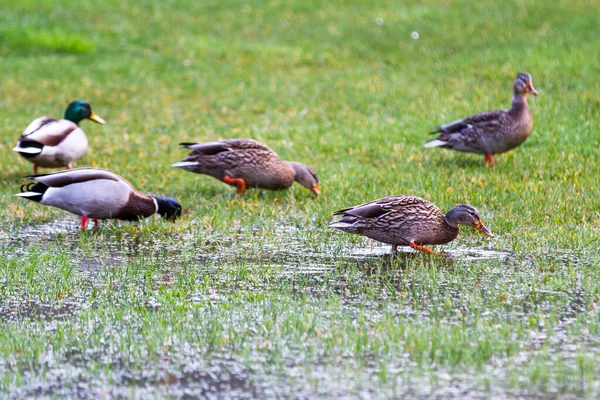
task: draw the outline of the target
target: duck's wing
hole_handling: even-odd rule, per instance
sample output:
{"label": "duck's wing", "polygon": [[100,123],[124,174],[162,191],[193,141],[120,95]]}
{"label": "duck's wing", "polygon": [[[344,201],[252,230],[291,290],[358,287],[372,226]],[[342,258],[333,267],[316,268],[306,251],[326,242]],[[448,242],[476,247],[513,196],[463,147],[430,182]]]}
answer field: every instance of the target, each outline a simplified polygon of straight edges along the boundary
{"label": "duck's wing", "polygon": [[57,120],[47,117],[40,117],[29,124],[20,137],[20,141],[24,142],[29,141],[34,141],[47,146],[56,146],[61,142],[71,133],[79,128],[79,126],[71,121],[63,119]]}
{"label": "duck's wing", "polygon": [[353,207],[334,212],[334,215],[339,215],[360,218],[364,219],[369,218],[380,219],[387,215],[401,213],[409,213],[419,209],[425,210],[429,213],[436,211],[440,213],[442,212],[432,203],[424,199],[410,195],[398,195],[387,197],[369,202]]}
{"label": "duck's wing", "polygon": [[31,179],[43,183],[49,187],[62,187],[76,183],[81,183],[96,180],[108,180],[124,182],[133,187],[132,185],[120,176],[108,170],[97,168],[76,168],[76,169],[53,172],[48,174],[32,175],[24,177],[24,179]]}
{"label": "duck's wing", "polygon": [[360,231],[365,229],[396,230],[422,225],[424,221],[438,221],[442,219],[443,215],[437,206],[430,202],[419,197],[408,195],[401,195],[397,196],[391,196],[377,200],[354,207],[333,213],[341,218],[329,224],[329,227],[352,233],[360,233]]}
{"label": "duck's wing", "polygon": [[479,152],[485,152],[481,145],[482,140],[501,131],[509,122],[509,117],[507,111],[503,110],[494,110],[478,114],[437,127],[433,133],[441,134],[435,139],[425,143],[425,147],[440,147]]}
{"label": "duck's wing", "polygon": [[225,140],[213,142],[197,143],[180,143],[180,146],[193,150],[195,153],[205,155],[213,155],[224,152],[230,152],[240,150],[255,150],[272,151],[269,147],[262,143],[251,139],[228,139],[230,140]]}
{"label": "duck's wing", "polygon": [[215,142],[199,143],[182,143],[181,146],[188,148],[192,150],[182,161],[172,164],[172,166],[185,168],[196,171],[199,170],[203,173],[214,170],[224,170],[238,167],[242,165],[259,165],[266,160],[279,160],[278,155],[267,146],[260,142],[250,139],[232,139]]}

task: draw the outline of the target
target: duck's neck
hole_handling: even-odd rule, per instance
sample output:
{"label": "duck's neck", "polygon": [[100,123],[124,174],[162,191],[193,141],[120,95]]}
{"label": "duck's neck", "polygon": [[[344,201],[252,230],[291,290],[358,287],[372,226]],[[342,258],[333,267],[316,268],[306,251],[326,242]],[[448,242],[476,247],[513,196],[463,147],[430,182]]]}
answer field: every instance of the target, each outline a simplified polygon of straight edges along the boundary
{"label": "duck's neck", "polygon": [[447,217],[445,215],[443,218],[443,223],[441,224],[442,228],[442,232],[440,236],[443,236],[443,241],[439,242],[442,243],[447,243],[453,240],[458,236],[459,230],[458,225],[450,223]]}
{"label": "duck's neck", "polygon": [[82,118],[76,113],[69,109],[67,109],[64,116],[64,119],[73,122],[78,125],[83,118]]}
{"label": "duck's neck", "polygon": [[526,94],[513,93],[513,95],[511,107],[508,113],[513,116],[518,116],[529,111],[528,104],[526,100]]}

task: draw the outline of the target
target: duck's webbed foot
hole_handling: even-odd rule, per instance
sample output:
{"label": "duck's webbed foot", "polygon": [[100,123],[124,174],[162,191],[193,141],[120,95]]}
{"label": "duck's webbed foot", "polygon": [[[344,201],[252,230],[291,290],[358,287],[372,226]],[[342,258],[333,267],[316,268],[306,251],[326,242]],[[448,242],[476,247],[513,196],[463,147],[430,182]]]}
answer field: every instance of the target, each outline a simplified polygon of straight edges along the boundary
{"label": "duck's webbed foot", "polygon": [[418,251],[426,252],[432,254],[438,255],[440,256],[447,257],[447,254],[437,252],[426,246],[418,245],[413,242],[411,242],[410,245],[410,247]]}

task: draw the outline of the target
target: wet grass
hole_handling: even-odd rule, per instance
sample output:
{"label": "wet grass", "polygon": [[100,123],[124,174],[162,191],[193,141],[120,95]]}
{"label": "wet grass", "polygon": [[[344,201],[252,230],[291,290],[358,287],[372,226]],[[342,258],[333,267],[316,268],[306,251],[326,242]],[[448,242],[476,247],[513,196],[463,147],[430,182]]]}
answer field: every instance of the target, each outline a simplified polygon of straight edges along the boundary
{"label": "wet grass", "polygon": [[[35,1],[3,2],[0,18],[1,91],[0,164],[0,388],[19,397],[174,397],[224,394],[230,397],[436,396],[441,397],[535,396],[596,397],[600,392],[595,376],[600,373],[599,194],[597,189],[600,97],[597,90],[599,31],[597,2],[580,0],[549,3],[525,0],[498,5],[475,2],[261,2],[257,3],[219,2],[72,3]],[[12,197],[32,167],[10,151],[21,131],[38,115],[60,116],[72,98],[85,98],[108,123],[104,126],[83,122],[92,148],[80,164],[111,168],[142,190],[177,198],[190,212],[174,225],[156,218],[137,224],[106,223],[99,231],[77,232],[77,218]],[[393,258],[377,243],[325,229],[334,210],[390,194],[410,193],[430,199],[445,210],[462,201],[475,205],[496,237],[492,241],[468,229],[443,250],[452,254],[451,261],[407,252]],[[211,179],[168,167],[186,153],[176,147],[179,141],[212,140],[230,137],[252,137],[266,142],[285,158],[313,165],[322,179],[323,195],[316,200],[300,186],[285,192],[251,192],[241,201],[230,188]],[[515,151],[497,157],[495,169],[483,169],[483,157],[421,148],[433,126],[482,110],[509,106],[511,81],[521,69],[531,72],[540,96],[529,101],[535,122],[532,137]]]}

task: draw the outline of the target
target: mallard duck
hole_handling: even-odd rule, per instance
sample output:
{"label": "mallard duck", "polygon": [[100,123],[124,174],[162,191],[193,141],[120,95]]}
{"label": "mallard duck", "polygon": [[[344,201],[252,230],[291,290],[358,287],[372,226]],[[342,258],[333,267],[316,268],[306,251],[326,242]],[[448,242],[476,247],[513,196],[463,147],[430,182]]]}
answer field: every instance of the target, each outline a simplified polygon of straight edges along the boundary
{"label": "mallard duck", "polygon": [[423,147],[442,147],[460,151],[485,154],[485,164],[490,166],[494,164],[493,154],[503,153],[520,145],[528,138],[533,126],[533,122],[526,99],[528,94],[538,95],[537,90],[533,87],[531,74],[525,72],[520,72],[514,82],[514,92],[510,110],[497,110],[485,112],[437,127],[433,133],[442,133],[435,139],[427,142]]}
{"label": "mallard duck", "polygon": [[66,167],[71,170],[73,162],[82,158],[88,150],[88,142],[85,134],[78,124],[83,119],[89,119],[100,124],[105,124],[104,120],[92,112],[90,104],[81,100],[75,100],[69,104],[66,110],[64,119],[57,120],[44,116],[36,119],[25,129],[13,151],[17,152],[26,159],[33,163],[33,173],[37,174],[38,166],[47,168]]}
{"label": "mallard duck", "polygon": [[265,144],[251,139],[231,139],[214,142],[200,143],[180,143],[181,147],[193,150],[182,160],[171,165],[195,173],[209,175],[230,185],[237,187],[237,194],[242,195],[249,188],[258,188],[276,190],[289,188],[295,181],[314,192],[318,198],[320,191],[319,180],[315,171],[306,165],[296,162],[282,161],[278,155]]}
{"label": "mallard duck", "polygon": [[38,181],[21,186],[21,192],[15,195],[46,205],[59,208],[82,217],[81,224],[82,229],[86,228],[88,218],[92,218],[97,225],[99,219],[116,219],[133,221],[145,218],[157,213],[169,220],[173,220],[180,216],[182,211],[181,205],[175,199],[155,197],[138,192],[130,183],[120,176],[108,170],[96,168],[77,168],[70,170],[65,170],[47,174],[27,176],[23,179]]}
{"label": "mallard duck", "polygon": [[409,195],[396,195],[376,200],[353,207],[337,211],[333,214],[341,216],[339,220],[332,222],[329,226],[346,232],[359,234],[387,244],[391,244],[393,253],[397,251],[398,246],[409,246],[416,250],[439,254],[424,245],[444,244],[451,242],[457,237],[459,230],[458,224],[471,226],[488,236],[493,237],[492,233],[485,226],[480,218],[478,210],[469,205],[463,204],[458,205],[451,209],[444,215],[437,206],[430,202],[421,198]]}

